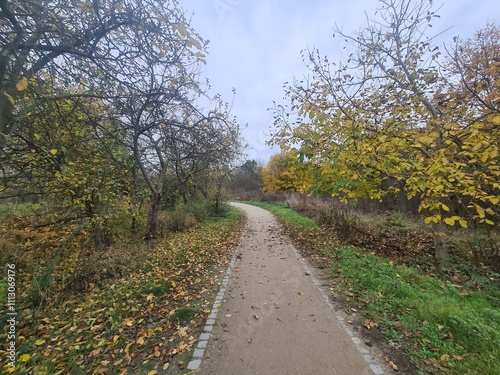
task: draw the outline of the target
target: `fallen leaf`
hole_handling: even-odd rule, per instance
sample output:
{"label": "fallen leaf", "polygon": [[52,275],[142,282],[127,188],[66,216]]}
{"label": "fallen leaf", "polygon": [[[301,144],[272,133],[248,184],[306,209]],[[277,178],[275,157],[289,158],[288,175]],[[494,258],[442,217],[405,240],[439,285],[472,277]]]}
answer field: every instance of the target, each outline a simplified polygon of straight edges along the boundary
{"label": "fallen leaf", "polygon": [[157,374],[157,370],[153,370],[149,372],[148,371],[147,375],[156,375]]}
{"label": "fallen leaf", "polygon": [[398,371],[398,366],[393,362],[391,361],[388,363],[391,368],[396,371]]}
{"label": "fallen leaf", "polygon": [[133,327],[134,323],[134,320],[131,318],[127,318],[122,322],[122,326],[123,325],[127,327]]}
{"label": "fallen leaf", "polygon": [[134,342],[130,342],[132,343],[127,344],[124,351],[125,351],[126,354],[128,354],[130,349],[130,346],[134,344]]}
{"label": "fallen leaf", "polygon": [[257,320],[261,319],[260,318],[260,316],[256,314],[255,313],[254,318]]}
{"label": "fallen leaf", "polygon": [[37,340],[36,340],[34,344],[36,345],[34,346],[40,346],[46,343],[46,340],[44,339],[39,339]]}
{"label": "fallen leaf", "polygon": [[26,362],[30,360],[31,356],[30,354],[24,354],[20,356],[19,359],[20,362]]}
{"label": "fallen leaf", "polygon": [[232,316],[232,314],[226,314],[225,317],[227,318],[231,318]]}
{"label": "fallen leaf", "polygon": [[375,322],[370,320],[366,320],[363,324],[363,326],[364,326],[368,329],[375,328],[373,327],[378,327],[378,324]]}

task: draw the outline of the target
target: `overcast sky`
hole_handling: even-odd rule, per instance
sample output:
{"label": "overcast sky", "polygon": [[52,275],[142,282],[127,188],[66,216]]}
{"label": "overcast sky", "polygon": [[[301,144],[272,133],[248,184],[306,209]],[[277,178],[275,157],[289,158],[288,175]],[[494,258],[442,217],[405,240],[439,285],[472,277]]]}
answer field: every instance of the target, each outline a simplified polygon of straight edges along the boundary
{"label": "overcast sky", "polygon": [[[213,94],[219,93],[227,103],[233,101],[232,88],[236,89],[233,112],[242,126],[246,124],[243,134],[250,147],[247,151],[248,158],[267,162],[270,156],[279,151],[270,149],[265,143],[272,120],[272,112],[267,109],[273,106],[273,101],[282,102],[284,83],[296,77],[301,77],[308,73],[302,61],[300,51],[308,47],[318,47],[322,55],[328,55],[330,61],[342,60],[342,39],[332,38],[333,26],[337,25],[350,34],[367,24],[365,13],[371,17],[380,3],[375,0],[287,0],[181,0],[181,4],[188,14],[192,14],[192,25],[203,38],[210,41],[207,65],[203,66],[202,76],[210,80]],[[453,28],[442,37],[448,43],[456,34],[463,38],[471,37],[476,30],[484,27],[488,22],[500,22],[500,6],[498,0],[435,0],[435,5],[443,5],[438,13],[442,17],[434,22],[433,32]]]}

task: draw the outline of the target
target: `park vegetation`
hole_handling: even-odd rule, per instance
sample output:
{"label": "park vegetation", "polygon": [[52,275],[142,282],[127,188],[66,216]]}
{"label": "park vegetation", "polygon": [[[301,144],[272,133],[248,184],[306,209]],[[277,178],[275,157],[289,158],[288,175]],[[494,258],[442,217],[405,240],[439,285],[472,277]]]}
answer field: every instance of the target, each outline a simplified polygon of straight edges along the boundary
{"label": "park vegetation", "polygon": [[500,252],[499,240],[500,174],[500,27],[494,23],[485,25],[469,38],[453,37],[440,46],[438,40],[449,34],[433,34],[432,23],[439,16],[433,1],[381,0],[379,10],[358,33],[350,35],[336,27],[334,38],[344,42],[345,59],[337,62],[315,49],[303,50],[303,58],[310,75],[284,84],[285,104],[275,104],[271,143],[282,150],[272,157],[262,171],[262,193],[252,203],[274,211],[301,252],[320,269],[337,305],[352,316],[348,320],[370,344],[379,343],[389,368],[407,373],[489,374],[498,372],[499,344],[498,327]]}
{"label": "park vegetation", "polygon": [[377,16],[355,35],[347,35],[337,28],[335,37],[342,38],[346,44],[346,60],[333,62],[316,50],[303,51],[303,58],[311,74],[302,80],[296,79],[284,85],[285,97],[290,103],[274,107],[275,120],[270,143],[281,146],[282,153],[273,157],[263,172],[263,186],[268,191],[296,191],[309,194],[337,196],[346,203],[355,204],[363,199],[381,200],[401,196],[417,202],[418,212],[425,216],[425,221],[433,230],[436,261],[443,267],[448,264],[448,252],[443,240],[444,227],[484,227],[495,231],[499,230],[500,184],[499,146],[500,142],[500,28],[493,23],[485,26],[469,39],[454,38],[451,43],[440,46],[432,32],[432,22],[438,16],[431,1],[382,0]]}
{"label": "park vegetation", "polygon": [[[203,317],[202,295],[218,280],[210,271],[224,264],[238,232],[241,217],[231,216],[224,222],[213,218],[229,214],[223,195],[228,176],[240,157],[243,148],[239,126],[228,105],[218,96],[209,94],[210,85],[198,76],[205,63],[208,44],[190,25],[190,20],[177,1],[142,0],[134,1],[108,0],[0,1],[0,258],[3,271],[8,264],[16,266],[18,323],[16,368],[8,365],[2,348],[2,373],[70,374],[85,373],[140,373],[136,368],[165,369],[173,357],[186,351],[193,341],[190,333]],[[160,336],[177,338],[167,345],[158,345]],[[4,301],[6,284],[2,275],[0,295]],[[2,306],[2,328],[7,316]],[[2,345],[8,341],[1,331]],[[157,362],[143,366],[152,358]]]}

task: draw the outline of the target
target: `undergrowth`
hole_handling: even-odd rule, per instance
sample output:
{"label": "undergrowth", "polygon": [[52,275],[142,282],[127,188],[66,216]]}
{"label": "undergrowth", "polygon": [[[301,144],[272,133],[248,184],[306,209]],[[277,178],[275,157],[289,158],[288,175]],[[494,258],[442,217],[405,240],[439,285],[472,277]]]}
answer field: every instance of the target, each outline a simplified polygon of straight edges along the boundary
{"label": "undergrowth", "polygon": [[[64,293],[57,299],[47,297],[46,303],[35,309],[28,303],[27,276],[22,274],[17,282],[18,292],[17,360],[15,369],[6,365],[6,355],[7,330],[0,333],[0,366],[4,373],[48,375],[63,374],[166,374],[172,369],[171,365],[179,355],[188,352],[195,342],[194,333],[202,324],[210,312],[212,297],[224,274],[223,269],[227,264],[233,249],[239,239],[244,216],[233,208],[226,216],[209,219],[181,232],[169,234],[153,251],[137,245],[130,256],[115,250],[113,255],[120,264],[118,272],[111,271],[110,277],[84,290]],[[1,310],[2,318],[6,317],[6,312]]]}

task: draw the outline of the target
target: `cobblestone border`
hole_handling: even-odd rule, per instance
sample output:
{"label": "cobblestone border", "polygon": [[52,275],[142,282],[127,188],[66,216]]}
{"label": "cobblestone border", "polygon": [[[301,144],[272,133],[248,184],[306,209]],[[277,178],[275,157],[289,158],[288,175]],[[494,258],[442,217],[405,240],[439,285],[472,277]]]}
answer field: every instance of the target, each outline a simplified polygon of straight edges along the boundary
{"label": "cobblestone border", "polygon": [[[225,275],[209,316],[204,327],[203,331],[200,335],[197,346],[194,351],[192,359],[188,364],[187,369],[193,371],[197,371],[200,367],[205,354],[205,350],[212,333],[220,307],[224,298],[236,260],[236,256],[233,257],[229,264]],[[361,341],[345,324],[344,318],[336,312],[335,308],[319,282],[314,276],[312,280],[322,294],[327,304],[340,322],[344,323],[343,326],[349,336],[364,359],[368,364],[374,375],[385,375],[384,371],[367,349],[364,348]],[[312,274],[305,260],[293,245],[289,245],[305,271]]]}
{"label": "cobblestone border", "polygon": [[210,314],[205,324],[203,331],[200,335],[197,346],[194,351],[192,359],[188,364],[187,369],[193,371],[197,371],[200,367],[205,354],[205,350],[212,333],[218,313],[226,292],[230,277],[236,261],[236,257],[234,255],[229,264],[221,286],[217,295]]}

